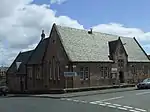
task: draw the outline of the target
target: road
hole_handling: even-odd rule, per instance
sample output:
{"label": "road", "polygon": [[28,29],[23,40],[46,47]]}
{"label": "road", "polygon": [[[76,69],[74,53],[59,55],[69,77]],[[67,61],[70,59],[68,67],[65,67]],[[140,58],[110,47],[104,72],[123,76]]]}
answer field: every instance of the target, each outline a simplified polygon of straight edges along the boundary
{"label": "road", "polygon": [[42,98],[24,97],[0,97],[0,111],[5,112],[50,112],[85,112],[83,111],[88,112],[150,112],[150,90],[135,90],[133,91],[129,91],[112,93],[102,94],[86,96],[69,98],[54,99],[48,98]]}
{"label": "road", "polygon": [[77,97],[64,99],[61,100],[66,100],[72,102],[70,101],[75,102],[81,102],[85,103],[85,102],[90,104],[93,105],[97,105],[101,107],[109,108],[111,111],[114,110],[119,110],[119,111],[123,110],[127,112],[127,111],[130,112],[150,112],[150,90],[135,90],[133,91],[117,92],[115,93],[103,94],[88,96]]}

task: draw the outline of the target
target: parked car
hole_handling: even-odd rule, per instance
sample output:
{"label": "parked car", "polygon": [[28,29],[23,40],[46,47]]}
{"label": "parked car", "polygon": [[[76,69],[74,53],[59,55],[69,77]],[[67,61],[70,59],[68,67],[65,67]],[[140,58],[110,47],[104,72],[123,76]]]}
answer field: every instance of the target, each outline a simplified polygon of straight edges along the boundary
{"label": "parked car", "polygon": [[137,84],[137,88],[140,89],[150,89],[150,78],[147,78],[145,79],[141,82]]}
{"label": "parked car", "polygon": [[8,91],[8,87],[6,86],[0,86],[0,96],[4,95],[5,97],[7,95]]}

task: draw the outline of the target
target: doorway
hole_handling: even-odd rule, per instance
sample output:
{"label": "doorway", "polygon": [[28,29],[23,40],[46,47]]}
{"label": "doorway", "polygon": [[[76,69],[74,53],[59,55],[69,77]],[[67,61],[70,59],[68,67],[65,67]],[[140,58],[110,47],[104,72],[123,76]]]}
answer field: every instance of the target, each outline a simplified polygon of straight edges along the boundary
{"label": "doorway", "polygon": [[119,77],[120,83],[124,83],[124,74],[121,70],[119,73]]}

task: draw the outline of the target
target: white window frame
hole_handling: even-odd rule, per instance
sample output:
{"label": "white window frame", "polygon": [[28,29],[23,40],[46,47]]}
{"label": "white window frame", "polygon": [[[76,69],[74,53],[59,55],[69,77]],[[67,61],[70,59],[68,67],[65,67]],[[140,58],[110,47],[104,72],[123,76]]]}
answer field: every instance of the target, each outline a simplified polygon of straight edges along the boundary
{"label": "white window frame", "polygon": [[105,66],[101,66],[100,68],[101,72],[101,78],[104,79],[106,78],[107,80],[109,77],[109,67]]}
{"label": "white window frame", "polygon": [[[84,80],[84,67],[81,67],[80,70],[80,80]],[[82,70],[81,71],[81,69],[82,69]]]}

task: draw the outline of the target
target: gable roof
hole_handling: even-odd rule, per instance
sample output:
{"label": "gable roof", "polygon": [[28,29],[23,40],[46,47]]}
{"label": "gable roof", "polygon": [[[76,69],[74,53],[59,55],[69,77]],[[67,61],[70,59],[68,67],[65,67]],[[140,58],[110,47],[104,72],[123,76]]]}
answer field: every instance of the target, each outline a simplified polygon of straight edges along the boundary
{"label": "gable roof", "polygon": [[88,31],[84,30],[67,27],[56,25],[54,25],[60,37],[60,39],[70,60],[71,61],[80,61],[90,62],[88,61],[95,62],[99,61],[108,62],[113,60],[109,60],[109,43],[107,42],[117,40],[119,36],[120,38],[122,43],[128,56],[128,61],[131,62],[150,62],[145,52],[144,51],[134,38],[125,37],[114,35],[103,33],[98,32],[94,32],[91,34],[88,33]]}
{"label": "gable roof", "polygon": [[[25,65],[27,62],[30,56],[34,50],[29,50],[31,51],[21,52],[20,52],[14,61],[9,68],[8,67],[7,73],[11,73],[24,74],[26,73],[25,66]],[[16,61],[17,62],[22,62],[19,67],[17,71]]]}
{"label": "gable roof", "polygon": [[41,40],[37,46],[34,51],[31,55],[29,59],[27,64],[40,64],[42,61],[46,48],[48,44],[48,39],[50,38],[46,38],[42,40]]}

